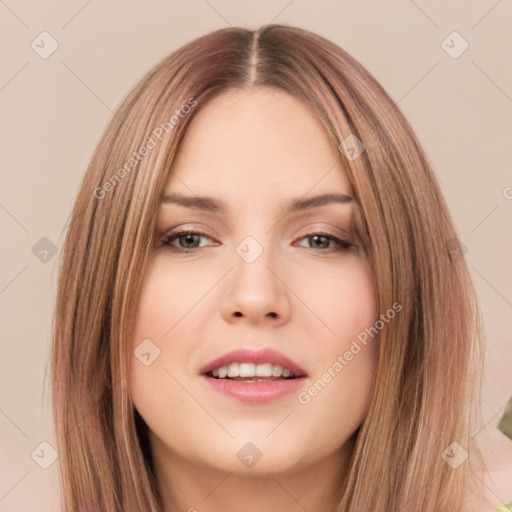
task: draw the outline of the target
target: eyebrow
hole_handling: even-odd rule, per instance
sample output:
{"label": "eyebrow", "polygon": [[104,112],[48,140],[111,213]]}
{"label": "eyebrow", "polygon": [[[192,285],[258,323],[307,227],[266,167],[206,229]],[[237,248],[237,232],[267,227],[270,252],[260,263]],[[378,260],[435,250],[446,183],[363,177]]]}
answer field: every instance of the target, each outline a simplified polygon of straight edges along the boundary
{"label": "eyebrow", "polygon": [[[225,207],[221,202],[211,197],[203,196],[187,196],[176,193],[166,193],[162,198],[162,204],[176,204],[187,208],[218,213],[225,213]],[[353,203],[354,199],[348,195],[335,193],[328,193],[312,197],[292,199],[288,204],[286,210],[288,212],[294,212],[306,210],[333,203],[342,204]]]}

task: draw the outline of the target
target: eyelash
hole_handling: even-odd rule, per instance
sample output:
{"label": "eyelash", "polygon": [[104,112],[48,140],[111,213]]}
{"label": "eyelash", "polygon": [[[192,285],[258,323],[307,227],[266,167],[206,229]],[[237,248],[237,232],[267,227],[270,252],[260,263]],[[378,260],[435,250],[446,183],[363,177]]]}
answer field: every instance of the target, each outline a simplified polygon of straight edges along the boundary
{"label": "eyelash", "polygon": [[[198,251],[202,247],[198,247],[190,249],[171,246],[171,242],[183,236],[192,235],[197,235],[206,237],[211,239],[209,236],[201,232],[189,230],[183,230],[181,231],[176,231],[168,233],[162,240],[162,245],[173,252],[194,253]],[[316,232],[306,235],[299,239],[312,238],[315,236],[320,236],[329,240],[336,244],[335,248],[325,249],[320,249],[320,252],[331,253],[346,252],[356,245],[330,234],[321,232]],[[313,247],[305,247],[311,249],[316,249]]]}

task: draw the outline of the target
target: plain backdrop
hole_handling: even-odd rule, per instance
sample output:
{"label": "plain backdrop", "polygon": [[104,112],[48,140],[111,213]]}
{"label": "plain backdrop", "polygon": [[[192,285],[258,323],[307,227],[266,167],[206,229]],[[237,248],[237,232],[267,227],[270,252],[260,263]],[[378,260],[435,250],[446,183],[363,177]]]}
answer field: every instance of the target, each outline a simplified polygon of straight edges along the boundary
{"label": "plain backdrop", "polygon": [[2,184],[0,193],[1,253],[0,297],[2,354],[1,359],[0,431],[1,441],[0,511],[58,511],[57,462],[52,464],[54,439],[49,400],[43,400],[56,278],[56,254],[62,246],[68,219],[79,185],[95,146],[117,106],[147,70],[179,46],[210,31],[231,25],[253,28],[272,22],[300,26],[331,39],[358,59],[377,78],[408,118],[427,152],[453,215],[480,300],[488,344],[483,409],[486,428],[473,434],[484,447],[491,474],[484,484],[495,506],[512,501],[512,453],[512,442],[495,427],[512,392],[512,289],[510,276],[512,191],[512,68],[509,63],[512,47],[512,4],[511,0],[447,1],[408,0],[386,1],[229,0],[135,1],[77,0],[44,2],[7,0],[0,2],[0,33],[2,52],[0,75],[0,137]]}

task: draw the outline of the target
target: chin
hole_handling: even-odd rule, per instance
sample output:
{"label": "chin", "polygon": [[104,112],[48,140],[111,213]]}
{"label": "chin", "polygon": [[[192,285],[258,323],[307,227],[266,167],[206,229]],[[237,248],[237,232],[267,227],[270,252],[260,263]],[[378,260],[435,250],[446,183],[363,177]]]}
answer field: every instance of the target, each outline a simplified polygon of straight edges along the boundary
{"label": "chin", "polygon": [[312,453],[302,453],[300,448],[306,446],[293,438],[286,443],[278,436],[273,440],[264,438],[269,434],[267,429],[266,433],[258,438],[249,436],[237,436],[226,443],[211,443],[217,449],[208,451],[208,460],[201,461],[201,465],[208,464],[211,468],[224,472],[231,472],[241,476],[268,477],[268,473],[275,474],[293,472],[299,468],[304,461],[311,461]]}

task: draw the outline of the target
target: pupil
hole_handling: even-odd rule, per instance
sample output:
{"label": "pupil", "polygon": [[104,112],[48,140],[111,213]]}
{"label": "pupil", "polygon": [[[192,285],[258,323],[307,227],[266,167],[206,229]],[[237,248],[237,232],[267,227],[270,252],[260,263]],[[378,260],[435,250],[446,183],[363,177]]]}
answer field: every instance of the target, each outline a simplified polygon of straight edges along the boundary
{"label": "pupil", "polygon": [[184,235],[185,240],[185,244],[193,244],[193,237],[196,235],[192,234],[186,234],[188,235]]}
{"label": "pupil", "polygon": [[[321,239],[325,237],[322,235],[314,235],[313,238],[315,242],[318,242],[319,239]],[[320,245],[322,245],[322,244],[321,240],[320,241]],[[324,239],[324,244],[323,244],[325,247],[325,241]]]}

